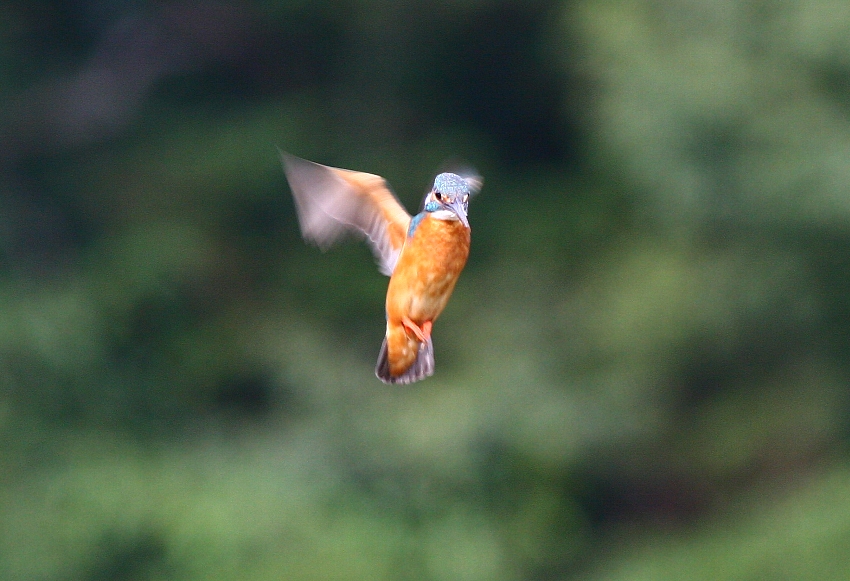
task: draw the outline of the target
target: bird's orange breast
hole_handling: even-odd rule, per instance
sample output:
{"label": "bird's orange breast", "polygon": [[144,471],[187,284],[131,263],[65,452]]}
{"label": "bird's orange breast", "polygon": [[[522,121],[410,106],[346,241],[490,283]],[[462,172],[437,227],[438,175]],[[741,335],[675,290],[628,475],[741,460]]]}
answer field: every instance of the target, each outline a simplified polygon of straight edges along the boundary
{"label": "bird's orange breast", "polygon": [[459,276],[466,263],[470,245],[470,230],[458,221],[438,220],[426,215],[415,229],[413,236],[407,238],[389,284],[386,301],[388,358],[392,375],[401,375],[414,363],[419,347],[419,341],[405,330],[401,320],[408,318],[421,327],[426,322],[433,322],[441,313],[449,300]]}
{"label": "bird's orange breast", "polygon": [[470,244],[470,231],[458,221],[437,220],[427,215],[416,228],[413,236],[407,239],[389,284],[387,295],[386,308],[388,321],[399,321],[406,316],[418,324],[436,319],[445,307],[468,257]]}

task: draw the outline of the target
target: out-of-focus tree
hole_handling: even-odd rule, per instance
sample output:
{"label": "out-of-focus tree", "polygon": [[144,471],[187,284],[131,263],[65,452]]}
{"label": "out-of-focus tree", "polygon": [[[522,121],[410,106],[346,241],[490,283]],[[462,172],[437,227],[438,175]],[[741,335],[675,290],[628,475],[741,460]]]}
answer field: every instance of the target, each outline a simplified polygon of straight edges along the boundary
{"label": "out-of-focus tree", "polygon": [[[509,579],[756,578],[781,572],[813,579],[846,579],[847,511],[828,509],[847,495],[850,250],[847,179],[850,13],[841,3],[650,0],[361,2],[6,3],[0,10],[0,197],[0,579]],[[472,203],[472,259],[435,331],[438,374],[409,390],[386,389],[371,370],[382,334],[384,285],[365,246],[345,243],[324,254],[303,244],[274,146],[321,162],[385,175],[411,211],[445,159],[463,157],[485,174],[485,189]]]}

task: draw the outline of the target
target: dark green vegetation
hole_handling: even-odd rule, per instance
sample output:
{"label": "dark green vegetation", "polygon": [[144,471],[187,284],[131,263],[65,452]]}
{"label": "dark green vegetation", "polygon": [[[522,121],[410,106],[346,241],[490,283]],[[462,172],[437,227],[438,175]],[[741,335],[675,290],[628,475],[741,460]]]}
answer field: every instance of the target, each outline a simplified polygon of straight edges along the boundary
{"label": "dark green vegetation", "polygon": [[[5,581],[382,580],[843,580],[850,576],[850,12],[841,1],[589,0],[553,1],[205,3],[11,2],[0,6],[0,578]],[[371,374],[383,332],[383,278],[364,244],[343,244],[324,254],[302,243],[275,146],[318,162],[382,174],[412,210],[442,162],[461,157],[485,175],[484,191],[469,205],[474,237],[471,261],[435,331],[437,376],[410,388],[387,388]]]}

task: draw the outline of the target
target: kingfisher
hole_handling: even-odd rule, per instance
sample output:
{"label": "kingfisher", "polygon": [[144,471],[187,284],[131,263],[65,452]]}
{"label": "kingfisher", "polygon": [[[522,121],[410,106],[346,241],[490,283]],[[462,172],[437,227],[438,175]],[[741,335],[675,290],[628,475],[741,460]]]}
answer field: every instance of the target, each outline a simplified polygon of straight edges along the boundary
{"label": "kingfisher", "polygon": [[386,384],[409,384],[433,375],[435,363],[431,333],[433,324],[445,307],[467,260],[470,247],[469,198],[480,190],[483,180],[472,171],[438,174],[424,199],[421,212],[412,216],[405,210],[383,178],[377,175],[322,165],[281,152],[283,167],[293,195],[303,237],[325,250],[347,232],[366,237],[375,255],[380,271],[390,277],[386,298],[386,332],[375,369],[376,376]]}

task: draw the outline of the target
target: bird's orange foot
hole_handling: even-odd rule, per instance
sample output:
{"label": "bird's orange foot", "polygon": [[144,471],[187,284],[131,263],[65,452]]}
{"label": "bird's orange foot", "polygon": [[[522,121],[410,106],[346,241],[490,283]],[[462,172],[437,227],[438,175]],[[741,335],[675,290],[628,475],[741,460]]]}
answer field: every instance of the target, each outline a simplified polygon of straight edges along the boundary
{"label": "bird's orange foot", "polygon": [[432,325],[432,321],[425,321],[421,328],[408,317],[402,317],[402,325],[414,334],[420,342],[425,343],[427,342],[431,335]]}

